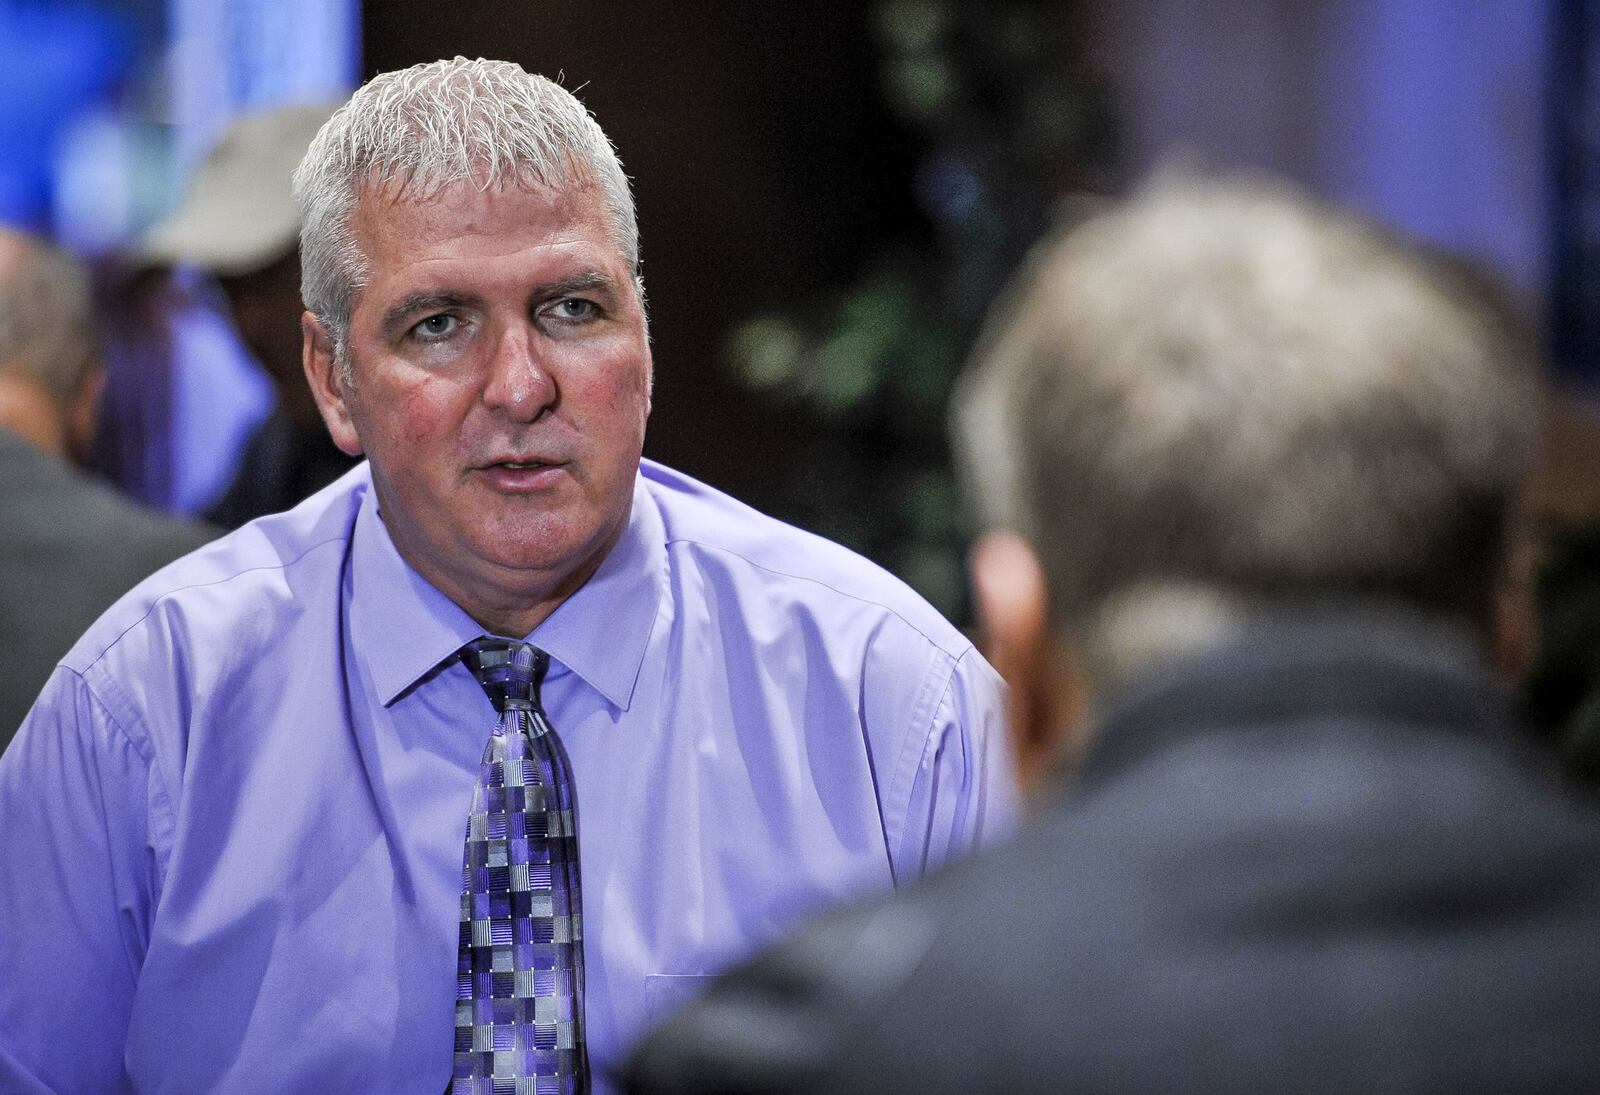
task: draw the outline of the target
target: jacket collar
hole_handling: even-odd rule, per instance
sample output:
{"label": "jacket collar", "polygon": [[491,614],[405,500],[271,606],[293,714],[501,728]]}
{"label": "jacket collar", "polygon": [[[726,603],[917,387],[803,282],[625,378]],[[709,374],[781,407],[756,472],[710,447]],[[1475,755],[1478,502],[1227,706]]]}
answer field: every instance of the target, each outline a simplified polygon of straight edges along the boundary
{"label": "jacket collar", "polygon": [[1325,602],[1258,618],[1239,638],[1138,674],[1109,698],[1072,783],[1080,790],[1100,783],[1159,750],[1200,735],[1247,732],[1309,719],[1397,722],[1454,733],[1502,735],[1517,723],[1508,698],[1466,629],[1401,609],[1361,603]]}

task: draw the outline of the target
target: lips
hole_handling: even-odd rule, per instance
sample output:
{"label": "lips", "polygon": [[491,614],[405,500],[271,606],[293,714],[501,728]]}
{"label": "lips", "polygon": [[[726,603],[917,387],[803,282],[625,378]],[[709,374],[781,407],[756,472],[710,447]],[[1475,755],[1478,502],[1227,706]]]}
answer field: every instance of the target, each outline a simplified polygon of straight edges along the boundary
{"label": "lips", "polygon": [[515,470],[529,470],[550,467],[558,467],[564,465],[566,461],[547,456],[542,456],[525,454],[499,455],[481,462],[478,466],[482,471],[492,468],[503,468]]}
{"label": "lips", "polygon": [[545,490],[554,486],[563,477],[566,462],[557,462],[525,457],[517,457],[488,462],[479,466],[478,470],[496,490],[509,493],[520,493]]}

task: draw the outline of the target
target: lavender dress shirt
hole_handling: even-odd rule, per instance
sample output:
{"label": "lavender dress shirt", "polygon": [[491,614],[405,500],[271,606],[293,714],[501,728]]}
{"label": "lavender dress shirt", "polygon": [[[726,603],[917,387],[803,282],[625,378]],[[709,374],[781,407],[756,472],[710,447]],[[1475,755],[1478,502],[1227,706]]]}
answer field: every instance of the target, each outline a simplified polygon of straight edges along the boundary
{"label": "lavender dress shirt", "polygon": [[[400,559],[380,519],[366,464],[293,510],[252,524],[156,573],[108,611],[63,660],[0,766],[0,1091],[441,1092],[451,1073],[462,833],[493,709],[455,652],[482,630]],[[573,762],[580,811],[589,1048],[600,1081],[633,1039],[712,974],[825,905],[898,884],[1010,826],[1017,806],[999,724],[999,679],[961,635],[900,582],[843,549],[769,519],[688,478],[646,461],[639,473],[629,529],[593,578],[528,637],[552,655],[543,700]]]}

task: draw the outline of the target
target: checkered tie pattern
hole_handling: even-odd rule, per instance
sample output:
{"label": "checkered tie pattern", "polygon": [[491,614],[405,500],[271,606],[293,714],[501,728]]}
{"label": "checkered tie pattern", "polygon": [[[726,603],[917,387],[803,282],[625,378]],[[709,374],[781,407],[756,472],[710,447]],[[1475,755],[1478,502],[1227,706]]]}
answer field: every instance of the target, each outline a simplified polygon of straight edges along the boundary
{"label": "checkered tie pattern", "polygon": [[583,1032],[583,974],[580,885],[573,782],[569,760],[539,701],[539,689],[548,668],[548,655],[527,643],[482,638],[465,646],[460,656],[486,690],[500,717],[484,753],[467,828],[461,907],[452,1095],[571,1095],[589,1090],[589,1072]]}

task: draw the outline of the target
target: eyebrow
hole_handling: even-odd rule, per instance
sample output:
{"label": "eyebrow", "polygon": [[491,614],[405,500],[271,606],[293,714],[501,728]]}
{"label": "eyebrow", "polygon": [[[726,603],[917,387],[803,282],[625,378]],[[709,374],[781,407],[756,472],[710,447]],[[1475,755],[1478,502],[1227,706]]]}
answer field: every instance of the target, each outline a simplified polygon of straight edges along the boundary
{"label": "eyebrow", "polygon": [[420,312],[444,308],[460,307],[472,303],[475,298],[464,294],[449,292],[420,292],[407,295],[392,305],[384,312],[379,328],[387,336],[391,336],[408,323],[409,319]]}
{"label": "eyebrow", "polygon": [[547,298],[556,298],[580,292],[599,291],[613,294],[617,289],[616,280],[602,270],[588,270],[559,280],[541,288],[539,296]]}

